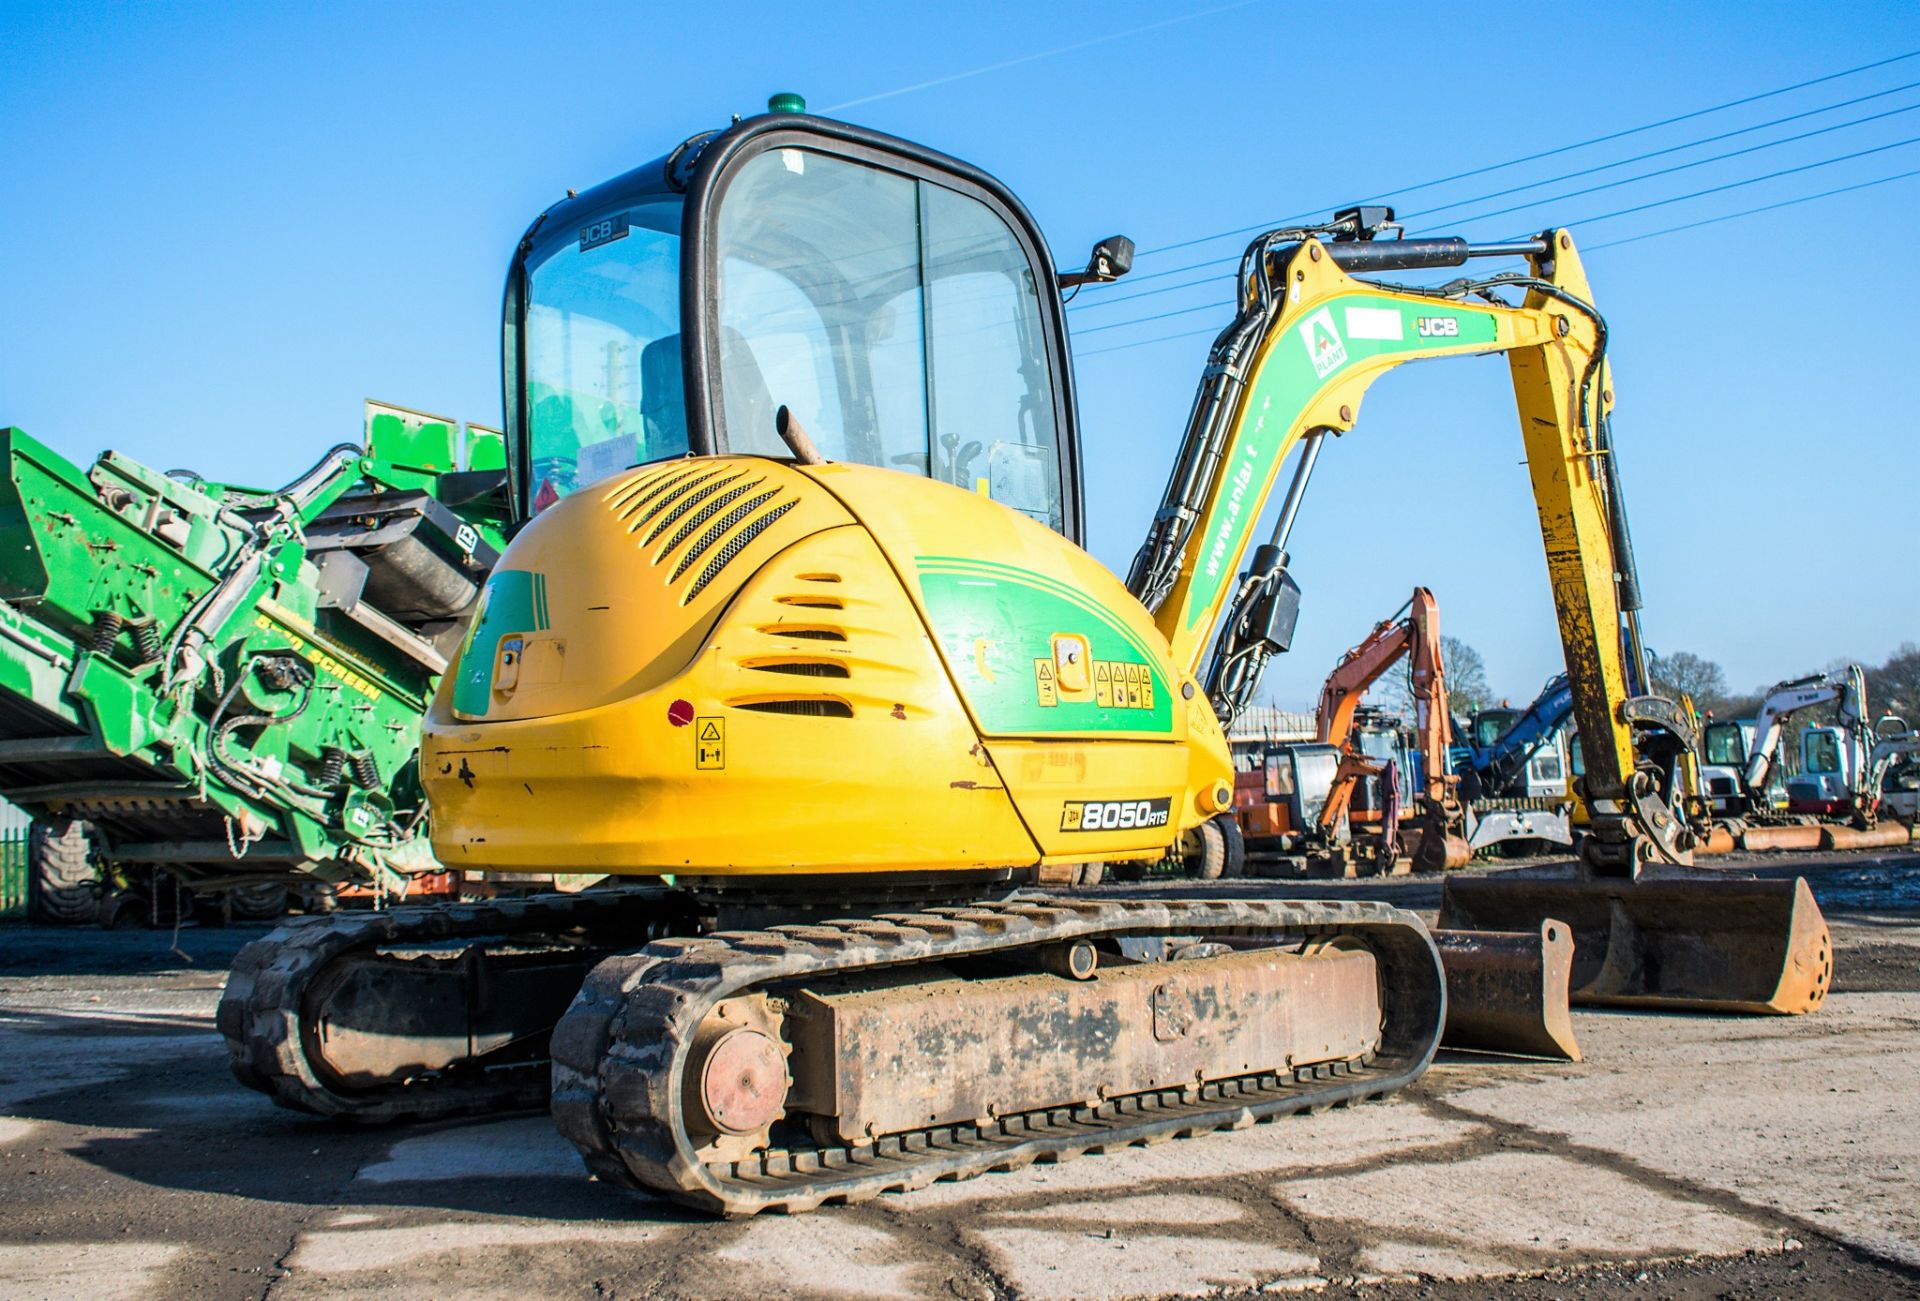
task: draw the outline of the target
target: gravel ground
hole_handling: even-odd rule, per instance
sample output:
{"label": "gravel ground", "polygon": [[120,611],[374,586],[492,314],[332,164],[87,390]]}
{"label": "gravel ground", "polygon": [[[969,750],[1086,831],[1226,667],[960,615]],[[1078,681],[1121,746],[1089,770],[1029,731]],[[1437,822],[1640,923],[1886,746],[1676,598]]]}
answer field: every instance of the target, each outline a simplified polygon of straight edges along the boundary
{"label": "gravel ground", "polygon": [[[1578,1012],[1575,1025],[1589,1058],[1579,1065],[1512,1063],[1448,1052],[1417,1086],[1390,1102],[961,1183],[801,1217],[717,1223],[592,1183],[541,1115],[415,1128],[356,1129],[282,1111],[231,1083],[211,1021],[225,964],[253,929],[112,933],[0,926],[0,1297],[813,1296],[1105,1297],[1309,1293],[1365,1297],[1920,1296],[1920,854],[1799,856],[1744,865],[1766,873],[1805,871],[1836,930],[1836,993],[1815,1017],[1773,1020]],[[1432,882],[1397,880],[1350,883],[1240,882],[1178,887],[1224,893],[1376,895],[1422,910],[1438,904]]]}

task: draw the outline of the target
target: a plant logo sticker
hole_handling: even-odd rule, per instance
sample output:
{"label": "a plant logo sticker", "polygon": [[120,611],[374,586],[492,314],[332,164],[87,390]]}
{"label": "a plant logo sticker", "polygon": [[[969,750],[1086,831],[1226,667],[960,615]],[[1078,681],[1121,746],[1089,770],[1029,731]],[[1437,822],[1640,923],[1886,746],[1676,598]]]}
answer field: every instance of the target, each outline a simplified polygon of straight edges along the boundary
{"label": "a plant logo sticker", "polygon": [[1347,351],[1336,327],[1329,307],[1323,307],[1303,320],[1300,335],[1318,377],[1323,379],[1347,361]]}

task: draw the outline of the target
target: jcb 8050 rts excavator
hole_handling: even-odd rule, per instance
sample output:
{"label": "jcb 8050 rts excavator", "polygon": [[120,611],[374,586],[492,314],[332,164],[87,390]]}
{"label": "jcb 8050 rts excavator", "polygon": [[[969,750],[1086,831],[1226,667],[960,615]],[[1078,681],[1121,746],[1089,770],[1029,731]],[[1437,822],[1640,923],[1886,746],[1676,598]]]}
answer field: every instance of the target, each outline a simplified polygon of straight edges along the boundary
{"label": "jcb 8050 rts excavator", "polygon": [[[1113,278],[1131,255],[1118,239],[1097,247],[1088,270],[1056,278],[1042,235],[1015,196],[983,172],[914,144],[800,113],[773,112],[688,141],[662,159],[550,207],[519,241],[505,288],[504,375],[511,491],[521,521],[427,723],[422,759],[442,861],[497,872],[580,871],[641,879],[632,889],[331,919],[287,927],[239,955],[219,1010],[238,1076],[292,1106],[354,1118],[445,1116],[543,1099],[598,1176],[729,1214],[786,1210],[1383,1095],[1419,1076],[1439,1039],[1446,998],[1434,945],[1413,915],[1374,903],[1004,897],[1042,864],[1156,858],[1230,810],[1232,767],[1221,721],[1249,698],[1295,607],[1282,548],[1322,434],[1351,426],[1365,385],[1399,361],[1509,351],[1571,664],[1620,661],[1601,323],[1564,232],[1487,247],[1455,240],[1374,240],[1366,214],[1256,240],[1238,276],[1243,306],[1216,346],[1161,513],[1125,587],[1081,550],[1080,444],[1057,284]],[[1641,746],[1625,717],[1591,717],[1596,833],[1623,874],[1680,829],[1652,786],[1633,786]],[[1527,271],[1432,292],[1374,285],[1348,272],[1457,265],[1485,255],[1527,258]],[[1308,440],[1277,534],[1235,578],[1287,448]],[[1472,299],[1509,283],[1529,295],[1522,306]],[[1224,612],[1227,627],[1206,673],[1200,663]]]}

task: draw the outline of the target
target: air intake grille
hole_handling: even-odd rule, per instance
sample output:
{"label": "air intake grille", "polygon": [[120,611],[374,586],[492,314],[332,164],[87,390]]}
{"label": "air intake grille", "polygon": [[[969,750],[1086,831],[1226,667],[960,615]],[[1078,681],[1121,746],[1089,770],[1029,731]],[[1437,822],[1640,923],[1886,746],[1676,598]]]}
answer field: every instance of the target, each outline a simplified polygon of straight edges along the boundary
{"label": "air intake grille", "polygon": [[616,514],[628,521],[628,533],[636,532],[681,496],[719,474],[720,470],[686,470],[666,475],[657,481],[651,481],[644,490],[616,508]]}
{"label": "air intake grille", "polygon": [[775,661],[754,664],[746,666],[756,671],[828,678],[850,678],[850,670],[842,664],[807,661]]}
{"label": "air intake grille", "polygon": [[680,491],[671,509],[661,516],[645,539],[643,545],[652,545],[671,527],[709,498],[726,486],[741,477],[741,472],[723,474],[717,473],[706,476],[692,492]]}
{"label": "air intake grille", "polygon": [[853,710],[846,702],[832,699],[791,699],[753,702],[737,704],[734,708],[752,711],[800,716],[853,718]]}
{"label": "air intake grille", "polygon": [[[765,481],[754,480],[713,497],[685,520],[675,534],[661,550],[658,560],[662,561],[689,538],[698,529],[745,494]],[[717,528],[708,532],[683,558],[681,564],[674,572],[670,581],[678,579],[688,565],[713,542],[725,528]],[[754,501],[762,504],[776,492],[770,491],[749,502],[741,512],[740,518],[749,512]]]}
{"label": "air intake grille", "polygon": [[756,537],[794,507],[795,501],[786,501],[751,519],[712,556],[683,596],[683,604],[696,596]]}

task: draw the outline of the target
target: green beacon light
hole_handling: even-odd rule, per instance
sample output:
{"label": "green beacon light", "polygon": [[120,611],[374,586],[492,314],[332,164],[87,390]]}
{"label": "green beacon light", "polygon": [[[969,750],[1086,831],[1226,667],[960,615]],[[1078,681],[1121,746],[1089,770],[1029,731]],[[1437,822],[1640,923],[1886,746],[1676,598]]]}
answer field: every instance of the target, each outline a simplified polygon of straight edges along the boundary
{"label": "green beacon light", "polygon": [[800,94],[792,92],[780,92],[771,96],[768,101],[768,112],[779,114],[802,114],[806,112],[806,102]]}

